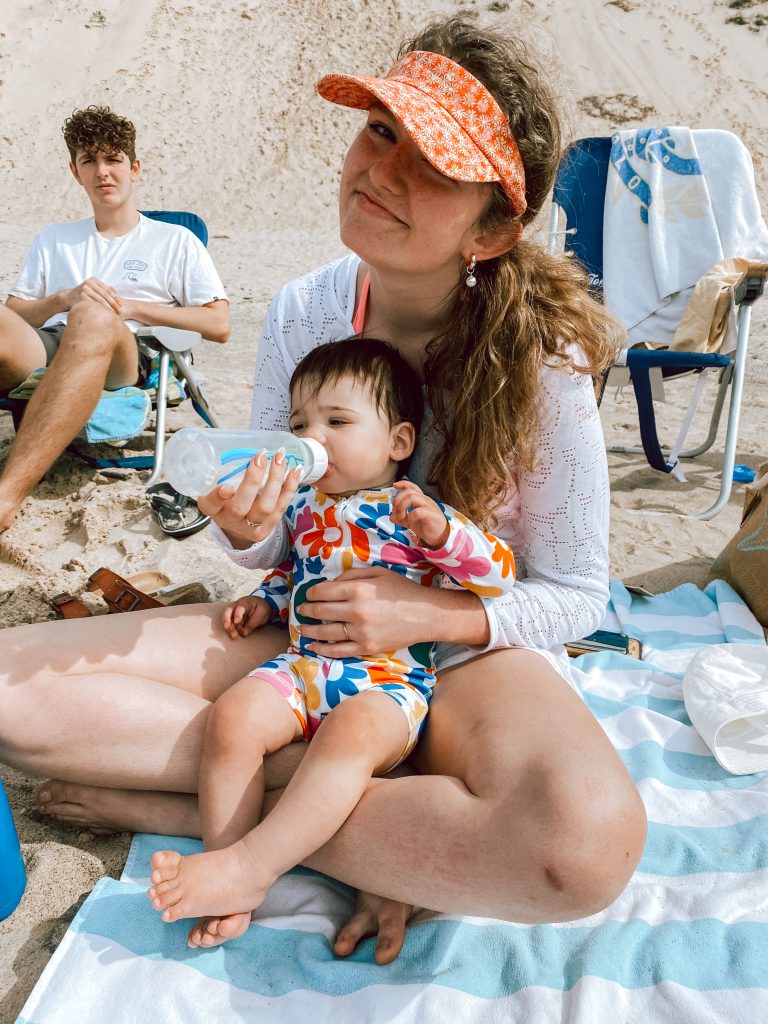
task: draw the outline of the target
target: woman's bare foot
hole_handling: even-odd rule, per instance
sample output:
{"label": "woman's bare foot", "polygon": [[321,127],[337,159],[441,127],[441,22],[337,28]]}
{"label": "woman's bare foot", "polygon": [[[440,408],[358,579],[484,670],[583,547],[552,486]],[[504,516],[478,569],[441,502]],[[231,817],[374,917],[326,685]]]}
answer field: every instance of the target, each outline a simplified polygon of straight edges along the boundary
{"label": "woman's bare foot", "polygon": [[36,793],[38,813],[50,816],[63,823],[90,830],[98,835],[107,835],[122,831],[135,831],[188,836],[198,839],[201,835],[196,796],[188,794],[106,788],[48,779],[38,785]]}
{"label": "woman's bare foot", "polygon": [[348,921],[342,926],[335,940],[334,952],[337,956],[344,957],[352,953],[363,938],[370,936],[376,936],[375,959],[379,965],[389,964],[398,956],[404,943],[407,923],[414,911],[412,906],[364,892],[360,890],[357,895],[355,911]]}
{"label": "woman's bare foot", "polygon": [[162,919],[167,922],[190,917],[225,916],[248,913],[262,902],[268,888],[276,880],[250,854],[242,840],[224,849],[183,857],[175,851],[159,851],[151,857],[152,870],[151,877],[153,884],[148,891],[153,906],[162,912]]}
{"label": "woman's bare foot", "polygon": [[228,915],[203,918],[197,922],[190,932],[188,938],[188,947],[193,948],[201,947],[208,948],[217,946],[226,941],[238,938],[246,932],[251,922],[251,912]]}

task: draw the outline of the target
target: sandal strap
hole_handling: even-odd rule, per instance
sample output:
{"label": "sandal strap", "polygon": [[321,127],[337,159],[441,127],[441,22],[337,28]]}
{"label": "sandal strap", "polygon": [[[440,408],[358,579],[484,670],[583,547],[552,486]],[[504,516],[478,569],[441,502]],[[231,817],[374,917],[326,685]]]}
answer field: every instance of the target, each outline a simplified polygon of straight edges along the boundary
{"label": "sandal strap", "polygon": [[89,617],[92,615],[91,611],[77,598],[70,594],[66,593],[61,593],[51,598],[48,603],[54,610],[59,618],[70,619]]}
{"label": "sandal strap", "polygon": [[151,507],[165,509],[179,513],[185,509],[189,503],[188,496],[180,494],[171,495],[163,492],[148,492],[147,497]]}
{"label": "sandal strap", "polygon": [[89,582],[101,589],[103,598],[108,606],[110,613],[124,612],[163,607],[162,603],[135,587],[131,583],[108,568],[102,566],[89,577]]}

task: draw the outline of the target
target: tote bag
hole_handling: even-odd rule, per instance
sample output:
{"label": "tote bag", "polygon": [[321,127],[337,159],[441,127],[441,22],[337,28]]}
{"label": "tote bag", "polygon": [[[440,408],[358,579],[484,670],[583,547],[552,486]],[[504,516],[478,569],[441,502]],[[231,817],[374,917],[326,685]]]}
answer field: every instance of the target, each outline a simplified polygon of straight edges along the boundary
{"label": "tote bag", "polygon": [[755,616],[764,627],[768,626],[768,461],[760,467],[758,477],[746,489],[741,525],[734,536],[715,560],[709,572],[708,582],[713,579],[722,579],[729,583],[748,605]]}

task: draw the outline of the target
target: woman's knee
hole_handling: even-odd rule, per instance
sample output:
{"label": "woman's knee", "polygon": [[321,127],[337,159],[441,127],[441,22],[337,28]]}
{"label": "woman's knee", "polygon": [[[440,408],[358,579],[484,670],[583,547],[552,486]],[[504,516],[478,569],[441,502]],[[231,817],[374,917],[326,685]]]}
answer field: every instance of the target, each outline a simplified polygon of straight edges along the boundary
{"label": "woman's knee", "polygon": [[521,828],[520,800],[505,803],[507,813],[517,819],[510,822],[511,835],[524,835],[528,854],[538,873],[543,897],[542,906],[555,907],[554,912],[544,913],[543,920],[572,920],[598,913],[615,901],[627,885],[641,857],[645,843],[647,822],[643,803],[632,781],[619,765],[619,769],[593,781],[591,786],[573,785],[558,772],[544,767],[537,776],[531,773],[526,784],[528,791],[525,800],[530,816],[527,828]]}

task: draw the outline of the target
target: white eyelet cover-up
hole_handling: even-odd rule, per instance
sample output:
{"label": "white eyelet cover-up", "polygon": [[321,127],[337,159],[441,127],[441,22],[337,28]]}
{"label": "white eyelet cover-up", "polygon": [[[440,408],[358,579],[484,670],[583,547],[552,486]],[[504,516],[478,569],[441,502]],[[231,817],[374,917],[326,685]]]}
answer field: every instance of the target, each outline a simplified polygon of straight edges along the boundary
{"label": "white eyelet cover-up", "polygon": [[[483,600],[490,628],[490,640],[484,648],[441,643],[436,663],[442,669],[488,650],[519,646],[543,655],[570,683],[571,677],[563,643],[580,638],[600,627],[608,597],[609,485],[603,435],[590,376],[562,369],[544,368],[541,377],[541,421],[536,463],[533,472],[511,468],[509,492],[496,512],[498,522],[492,531],[512,545],[516,560],[519,581],[506,596]],[[252,429],[289,429],[289,380],[300,358],[319,344],[352,336],[358,256],[351,254],[284,286],[268,309],[257,359],[251,420]],[[268,563],[272,544],[276,553],[281,531],[248,549],[235,550],[214,524],[214,537],[236,564],[253,569]],[[429,492],[426,477],[435,440],[428,414],[408,476]]]}

